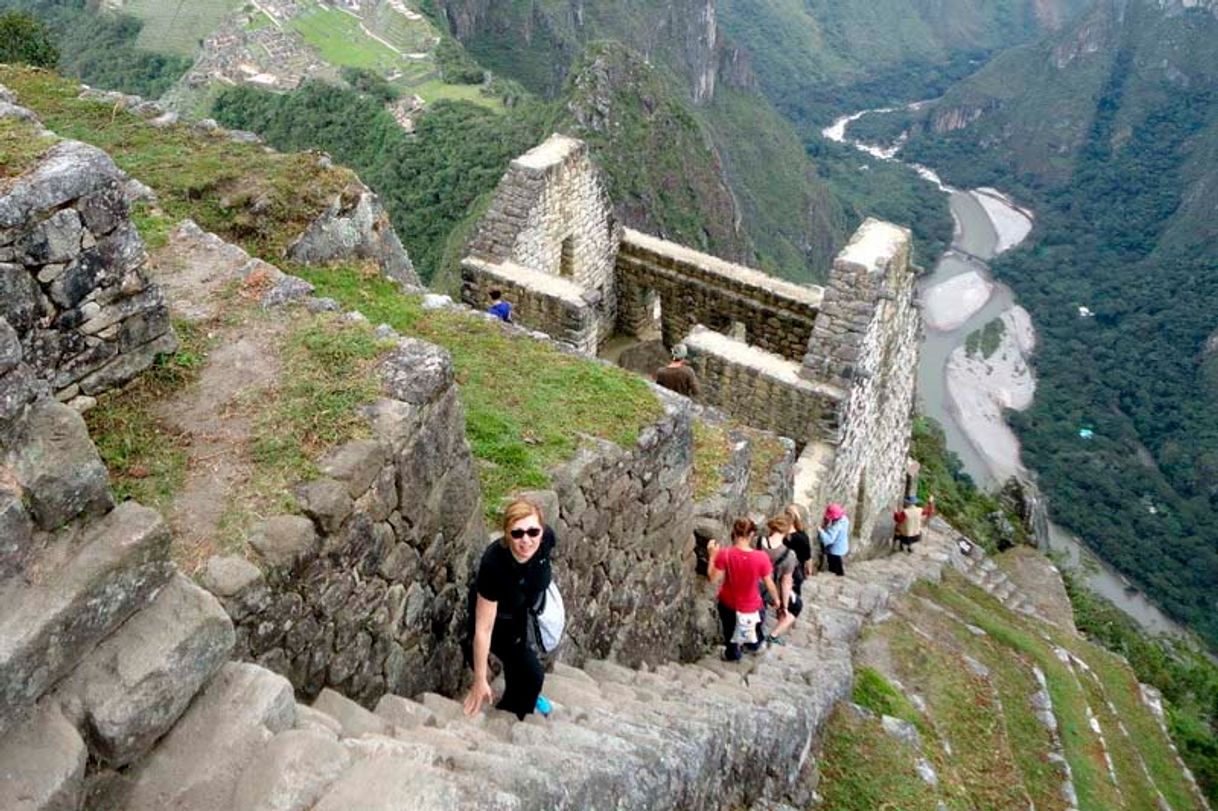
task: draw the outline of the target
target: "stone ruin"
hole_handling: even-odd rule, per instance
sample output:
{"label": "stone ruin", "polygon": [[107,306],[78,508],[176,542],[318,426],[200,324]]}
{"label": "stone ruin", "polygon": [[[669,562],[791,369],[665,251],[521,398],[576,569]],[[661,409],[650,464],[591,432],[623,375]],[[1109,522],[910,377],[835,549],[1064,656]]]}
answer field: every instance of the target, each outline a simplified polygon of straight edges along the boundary
{"label": "stone ruin", "polygon": [[511,163],[472,238],[462,265],[462,299],[469,306],[485,309],[491,289],[499,288],[514,305],[515,320],[594,356],[614,334],[649,338],[657,333],[667,348],[683,341],[703,386],[702,401],[744,422],[794,439],[802,453],[807,477],[802,495],[815,504],[840,501],[854,520],[855,539],[864,546],[887,531],[882,517],[902,494],[910,433],[921,320],[915,303],[910,231],[872,218],[864,222],[834,262],[825,287],[798,285],[621,226],[616,220],[604,179],[582,141],[557,134]]}
{"label": "stone ruin", "polygon": [[[29,294],[0,321],[0,807],[18,809],[364,809],[723,808],[775,797],[806,805],[814,782],[813,741],[835,703],[850,691],[850,647],[864,620],[920,574],[936,576],[952,550],[929,542],[914,561],[880,562],[873,583],[850,580],[818,606],[817,623],[779,656],[758,666],[742,690],[738,672],[702,654],[706,631],[697,614],[711,604],[693,575],[692,406],[686,399],[658,390],[665,413],[628,448],[593,442],[552,473],[553,490],[535,493],[564,541],[556,571],[569,602],[570,642],[545,688],[566,715],[553,723],[519,722],[495,711],[471,722],[448,697],[463,675],[455,638],[471,563],[487,538],[451,360],[441,348],[404,338],[379,369],[385,397],[368,411],[372,437],[335,448],[318,463],[322,476],[296,490],[301,514],[270,517],[249,540],[257,558],[212,558],[197,584],[177,572],[169,557],[170,531],[156,510],[117,501],[79,412],[59,401],[118,384],[142,367],[149,345],[173,334],[138,327],[166,323],[162,295],[139,270],[144,251],[104,155],[82,144],[62,141],[0,192],[9,257],[5,279]],[[579,279],[600,280],[605,289],[588,307],[613,309],[614,297],[639,292],[616,284],[618,270],[591,251],[563,254],[554,261],[580,263]],[[75,354],[41,347],[101,346],[115,342],[118,353],[66,382]],[[884,340],[857,309],[842,309],[855,320],[825,327],[843,334],[856,328],[861,356]],[[362,218],[327,211],[309,233],[325,242]],[[772,500],[790,497],[790,453],[773,475]],[[70,310],[59,279],[83,279],[81,265],[91,274]],[[825,354],[825,368],[848,380],[849,352]],[[82,327],[109,309],[124,314],[93,334]],[[609,224],[594,246],[632,239]],[[855,260],[866,281],[880,287],[865,256]],[[725,485],[726,499],[743,498],[739,477]],[[710,330],[699,359],[717,357]],[[795,325],[810,318],[807,309],[781,316]],[[88,320],[66,315],[94,301]],[[772,772],[754,768],[761,760],[786,764]],[[108,238],[126,250],[98,249]],[[104,199],[110,224],[94,209]],[[604,199],[592,183],[585,199]],[[724,349],[725,369],[738,362]]]}

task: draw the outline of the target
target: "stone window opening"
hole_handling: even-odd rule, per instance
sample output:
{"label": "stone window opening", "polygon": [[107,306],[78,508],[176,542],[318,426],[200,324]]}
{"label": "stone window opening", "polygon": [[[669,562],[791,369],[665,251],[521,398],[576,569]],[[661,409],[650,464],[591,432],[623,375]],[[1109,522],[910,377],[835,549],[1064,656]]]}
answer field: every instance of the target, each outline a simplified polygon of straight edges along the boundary
{"label": "stone window opening", "polygon": [[747,344],[747,328],[744,322],[737,321],[732,321],[729,330],[728,335],[733,339]]}
{"label": "stone window opening", "polygon": [[575,238],[573,235],[564,238],[561,245],[560,254],[559,275],[568,278],[573,278],[575,274]]}
{"label": "stone window opening", "polygon": [[662,298],[658,291],[649,288],[644,295],[644,310],[646,319],[638,337],[646,339],[658,337],[662,333],[663,313]]}

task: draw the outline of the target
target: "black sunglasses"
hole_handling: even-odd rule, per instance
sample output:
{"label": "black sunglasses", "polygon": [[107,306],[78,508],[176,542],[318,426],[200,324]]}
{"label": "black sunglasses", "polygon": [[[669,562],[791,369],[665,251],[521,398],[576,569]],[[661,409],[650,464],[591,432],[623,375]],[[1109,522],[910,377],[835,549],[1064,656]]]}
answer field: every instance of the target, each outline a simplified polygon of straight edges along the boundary
{"label": "black sunglasses", "polygon": [[536,538],[542,533],[542,529],[538,527],[533,527],[526,529],[521,529],[519,528],[510,530],[510,536],[514,539],[518,540],[522,538],[527,534],[531,538]]}

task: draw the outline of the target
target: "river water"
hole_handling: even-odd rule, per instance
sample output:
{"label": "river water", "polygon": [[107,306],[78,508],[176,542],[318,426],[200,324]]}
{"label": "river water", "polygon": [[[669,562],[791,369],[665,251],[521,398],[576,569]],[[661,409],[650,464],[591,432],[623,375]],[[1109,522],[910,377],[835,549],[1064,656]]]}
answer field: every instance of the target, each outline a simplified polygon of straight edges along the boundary
{"label": "river water", "polygon": [[[994,281],[987,263],[1005,240],[1008,249],[1019,242],[1002,236],[994,221],[972,192],[949,188],[927,167],[911,167],[947,193],[955,227],[952,248],[941,257],[930,274],[919,281],[919,292],[924,292],[956,276],[973,272],[994,285],[987,301],[963,323],[950,330],[925,329],[918,375],[918,399],[921,412],[937,421],[944,429],[948,448],[961,458],[964,468],[983,488],[993,489],[1015,472],[1025,472],[1017,452],[1009,459],[996,458],[985,436],[969,435],[947,392],[947,365],[952,352],[963,345],[968,335],[1011,309],[1016,303],[1011,289]],[[1082,576],[1092,590],[1106,598],[1152,633],[1184,634],[1184,630],[1112,568],[1100,560],[1074,536],[1050,522],[1048,543],[1051,550],[1060,553],[1066,565]],[[851,141],[846,137],[849,123],[876,109],[841,117],[821,133],[828,139],[850,144],[880,160],[895,160],[900,147],[882,147]],[[1009,204],[1012,213],[1022,211]],[[996,429],[1009,431],[1004,424]]]}

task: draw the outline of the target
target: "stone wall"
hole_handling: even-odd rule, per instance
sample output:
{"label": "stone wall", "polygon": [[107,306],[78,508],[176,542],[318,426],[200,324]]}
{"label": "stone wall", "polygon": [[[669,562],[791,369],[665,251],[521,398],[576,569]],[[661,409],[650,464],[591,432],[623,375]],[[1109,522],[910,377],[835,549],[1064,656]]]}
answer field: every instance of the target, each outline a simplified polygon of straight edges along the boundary
{"label": "stone wall", "polygon": [[812,436],[834,436],[839,429],[844,392],[833,387],[805,380],[799,376],[800,367],[794,363],[699,325],[684,338],[690,354],[690,364],[699,378],[703,391],[699,399],[704,403],[721,409],[747,424],[793,438],[801,448]]}
{"label": "stone wall", "polygon": [[692,419],[689,401],[657,388],[667,414],[658,422],[644,428],[635,446],[629,450],[607,442],[590,443],[570,462],[551,472],[555,494],[541,498],[553,515],[555,503],[559,514],[553,524],[560,540],[555,563],[567,610],[570,641],[561,658],[578,663],[589,657],[610,657],[632,666],[689,657],[699,652],[702,639],[696,616],[702,608],[693,571]]}
{"label": "stone wall", "polygon": [[827,437],[835,447],[831,473],[821,484],[816,502],[837,501],[848,507],[857,553],[865,556],[883,544],[887,537],[886,517],[902,494],[911,432],[921,319],[912,294],[915,276],[910,260],[912,241],[908,230],[869,218],[836,260],[802,373],[806,379],[827,381],[850,392],[839,417],[840,430],[835,437]]}
{"label": "stone wall", "polygon": [[[599,337],[606,337],[613,328],[616,305],[614,287],[614,259],[621,233],[601,172],[591,161],[585,142],[554,134],[544,143],[513,161],[500,183],[486,215],[481,220],[469,245],[469,254],[490,264],[511,262],[540,274],[568,279],[590,297],[588,303],[599,312]],[[541,330],[524,311],[520,322]],[[485,300],[465,300],[473,307],[485,308]]]}
{"label": "stone wall", "polygon": [[[107,155],[93,147],[74,141],[59,141],[17,178],[8,180],[0,197],[0,314],[18,334],[29,368],[62,400],[92,395],[123,384],[151,365],[157,355],[174,351],[177,346],[161,291],[148,283],[143,271],[146,255],[142,241],[130,219],[123,189],[126,178]],[[9,104],[3,114],[35,121],[31,112]]]}
{"label": "stone wall", "polygon": [[618,330],[639,336],[652,322],[650,308],[654,295],[661,301],[661,329],[665,344],[671,346],[681,341],[697,323],[728,334],[736,324],[742,326],[745,342],[787,359],[799,361],[807,350],[822,296],[821,288],[800,286],[724,260],[627,229],[624,233],[617,257],[618,295]]}
{"label": "stone wall", "polygon": [[462,301],[472,307],[485,311],[491,304],[490,291],[498,289],[513,307],[513,320],[546,334],[587,354],[595,354],[600,336],[602,320],[598,309],[589,303],[583,290],[568,280],[546,275],[511,262],[491,263],[467,256],[462,263]]}
{"label": "stone wall", "polygon": [[297,487],[296,497],[303,514],[271,517],[249,540],[262,559],[262,570],[242,558],[212,558],[202,580],[222,601],[237,624],[236,654],[288,676],[299,693],[311,697],[327,686],[370,705],[387,692],[407,695],[458,688],[464,669],[460,647],[469,572],[486,539],[476,472],[465,438],[464,416],[448,355],[436,346],[404,338],[381,368],[387,397],[367,410],[372,436],[334,449],[319,464],[322,477]]}

